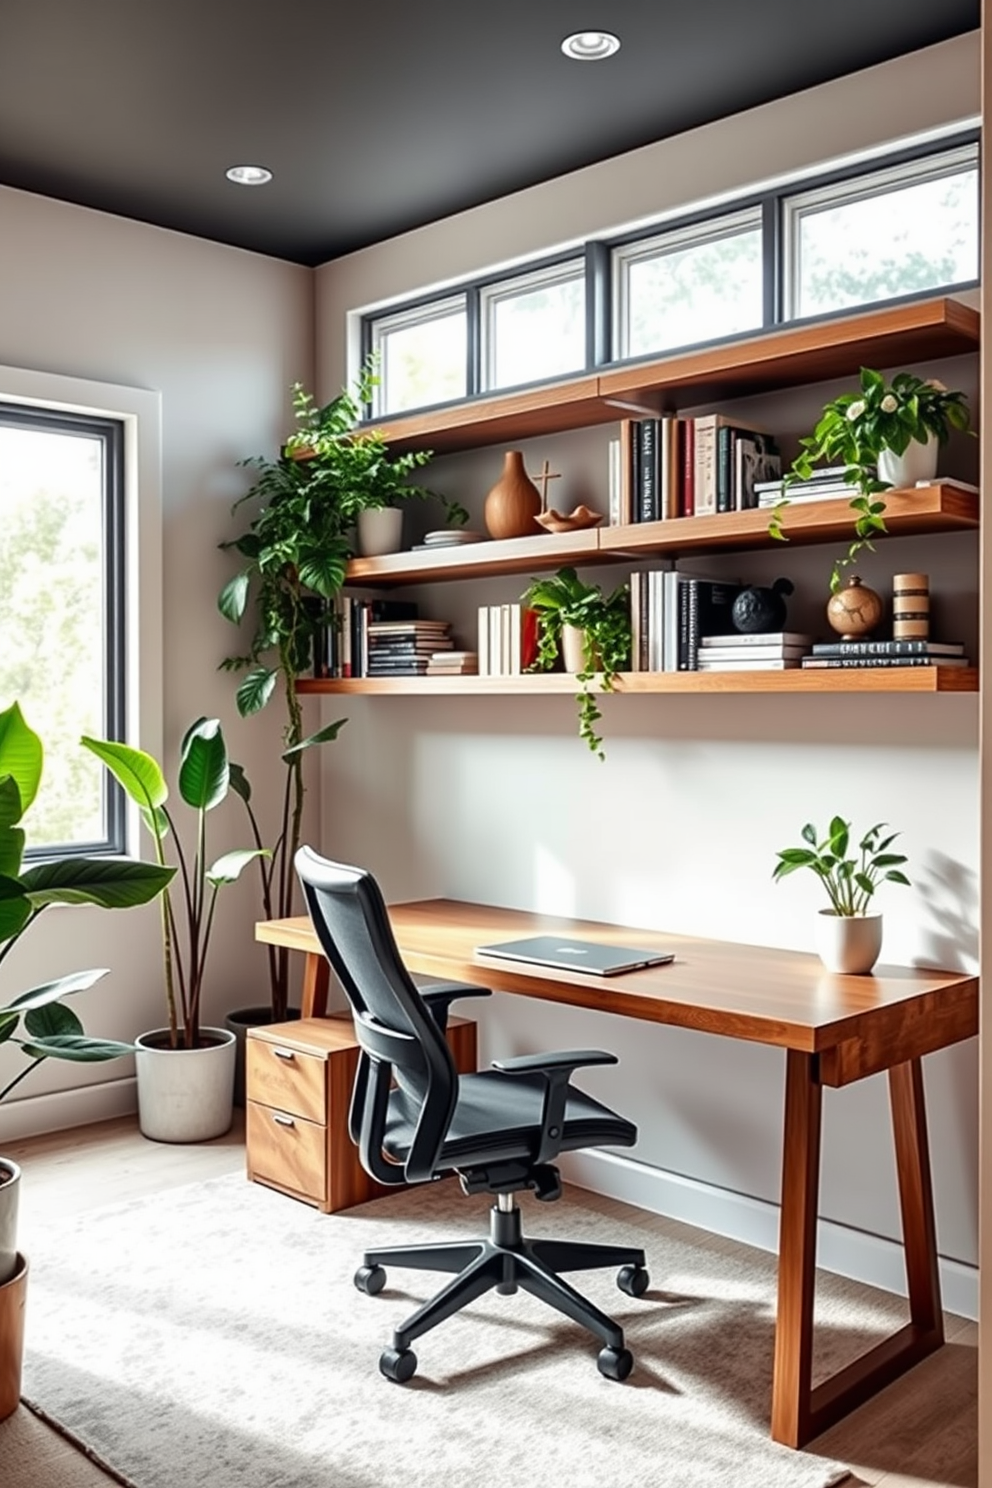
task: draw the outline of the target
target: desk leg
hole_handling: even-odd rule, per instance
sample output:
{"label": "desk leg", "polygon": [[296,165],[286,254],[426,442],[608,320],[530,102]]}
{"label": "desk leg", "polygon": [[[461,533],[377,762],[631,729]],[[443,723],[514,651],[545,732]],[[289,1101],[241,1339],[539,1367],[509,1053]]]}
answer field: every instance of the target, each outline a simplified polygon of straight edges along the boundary
{"label": "desk leg", "polygon": [[942,1345],[943,1333],[922,1072],[919,1059],[897,1066],[888,1072],[910,1302],[911,1322],[826,1381],[812,1388],[813,1320],[822,1097],[816,1056],[789,1050],[787,1060],[778,1303],[772,1407],[772,1437],[778,1442],[799,1448]]}
{"label": "desk leg", "polygon": [[326,1017],[330,967],[324,954],[306,953],[305,960],[301,1006],[301,1018]]}

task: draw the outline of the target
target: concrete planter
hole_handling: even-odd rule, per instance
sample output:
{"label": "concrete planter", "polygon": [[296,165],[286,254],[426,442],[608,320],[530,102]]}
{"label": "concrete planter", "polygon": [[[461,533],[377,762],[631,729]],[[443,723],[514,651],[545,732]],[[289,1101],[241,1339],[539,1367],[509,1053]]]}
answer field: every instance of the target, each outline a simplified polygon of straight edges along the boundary
{"label": "concrete planter", "polygon": [[0,1285],[6,1283],[14,1274],[17,1267],[17,1227],[21,1172],[19,1166],[10,1159],[0,1156]]}
{"label": "concrete planter", "polygon": [[203,1047],[191,1050],[171,1049],[166,1028],[142,1034],[136,1040],[136,1065],[140,1130],[144,1136],[157,1141],[179,1143],[201,1142],[225,1134],[232,1124],[236,1044],[234,1032],[217,1028],[205,1028],[200,1031]]}
{"label": "concrete planter", "polygon": [[817,911],[815,922],[815,942],[817,951],[827,971],[849,974],[865,974],[871,971],[880,953],[882,941],[882,915],[852,916],[839,916],[831,910]]}

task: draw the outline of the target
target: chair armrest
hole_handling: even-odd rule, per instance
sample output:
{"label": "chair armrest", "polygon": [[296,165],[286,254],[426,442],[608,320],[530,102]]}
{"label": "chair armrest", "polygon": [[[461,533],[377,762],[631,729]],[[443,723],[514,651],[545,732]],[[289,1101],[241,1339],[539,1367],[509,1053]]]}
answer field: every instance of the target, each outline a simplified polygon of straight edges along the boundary
{"label": "chair armrest", "polygon": [[492,1061],[492,1068],[503,1075],[541,1075],[545,1081],[545,1087],[539,1144],[533,1161],[538,1164],[547,1163],[560,1152],[564,1117],[571,1074],[579,1067],[619,1063],[616,1055],[602,1050],[578,1050],[519,1056]]}
{"label": "chair armrest", "polygon": [[491,990],[477,985],[454,982],[441,982],[420,990],[420,994],[430,1010],[441,1033],[446,1033],[448,1015],[451,1003],[459,998],[482,997],[491,997]]}

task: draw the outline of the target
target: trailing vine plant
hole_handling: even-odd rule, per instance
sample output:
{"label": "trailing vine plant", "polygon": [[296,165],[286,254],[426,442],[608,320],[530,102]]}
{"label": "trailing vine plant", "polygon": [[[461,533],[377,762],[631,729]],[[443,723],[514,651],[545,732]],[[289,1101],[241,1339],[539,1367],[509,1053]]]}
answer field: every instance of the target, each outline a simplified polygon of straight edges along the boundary
{"label": "trailing vine plant", "polygon": [[612,692],[619,673],[629,666],[631,650],[631,628],[628,584],[622,584],[606,596],[598,584],[586,584],[571,567],[564,567],[551,576],[533,579],[522,598],[522,603],[537,613],[537,657],[527,670],[551,670],[561,655],[562,630],[567,624],[582,632],[583,666],[576,674],[579,735],[600,760],[604,760],[603,740],[596,728],[602,716],[596,696],[590,685],[598,675],[600,692]]}

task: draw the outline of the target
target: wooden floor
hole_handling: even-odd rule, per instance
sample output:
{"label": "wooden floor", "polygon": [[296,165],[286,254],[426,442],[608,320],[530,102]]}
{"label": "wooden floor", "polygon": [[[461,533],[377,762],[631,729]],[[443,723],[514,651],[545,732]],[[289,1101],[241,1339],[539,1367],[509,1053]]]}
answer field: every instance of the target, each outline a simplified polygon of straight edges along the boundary
{"label": "wooden floor", "polygon": [[[817,1440],[812,1450],[848,1463],[872,1488],[975,1488],[977,1481],[977,1327],[966,1320],[947,1318],[948,1346]],[[21,1243],[29,1255],[33,1237],[49,1219],[244,1168],[243,1135],[240,1124],[226,1137],[198,1146],[168,1146],[145,1141],[129,1118],[17,1143],[4,1143],[4,1153],[23,1165]],[[0,1480],[5,1488],[105,1488],[113,1481],[22,1408],[9,1421],[0,1423]],[[666,1221],[644,1213],[643,1225],[663,1238]]]}

